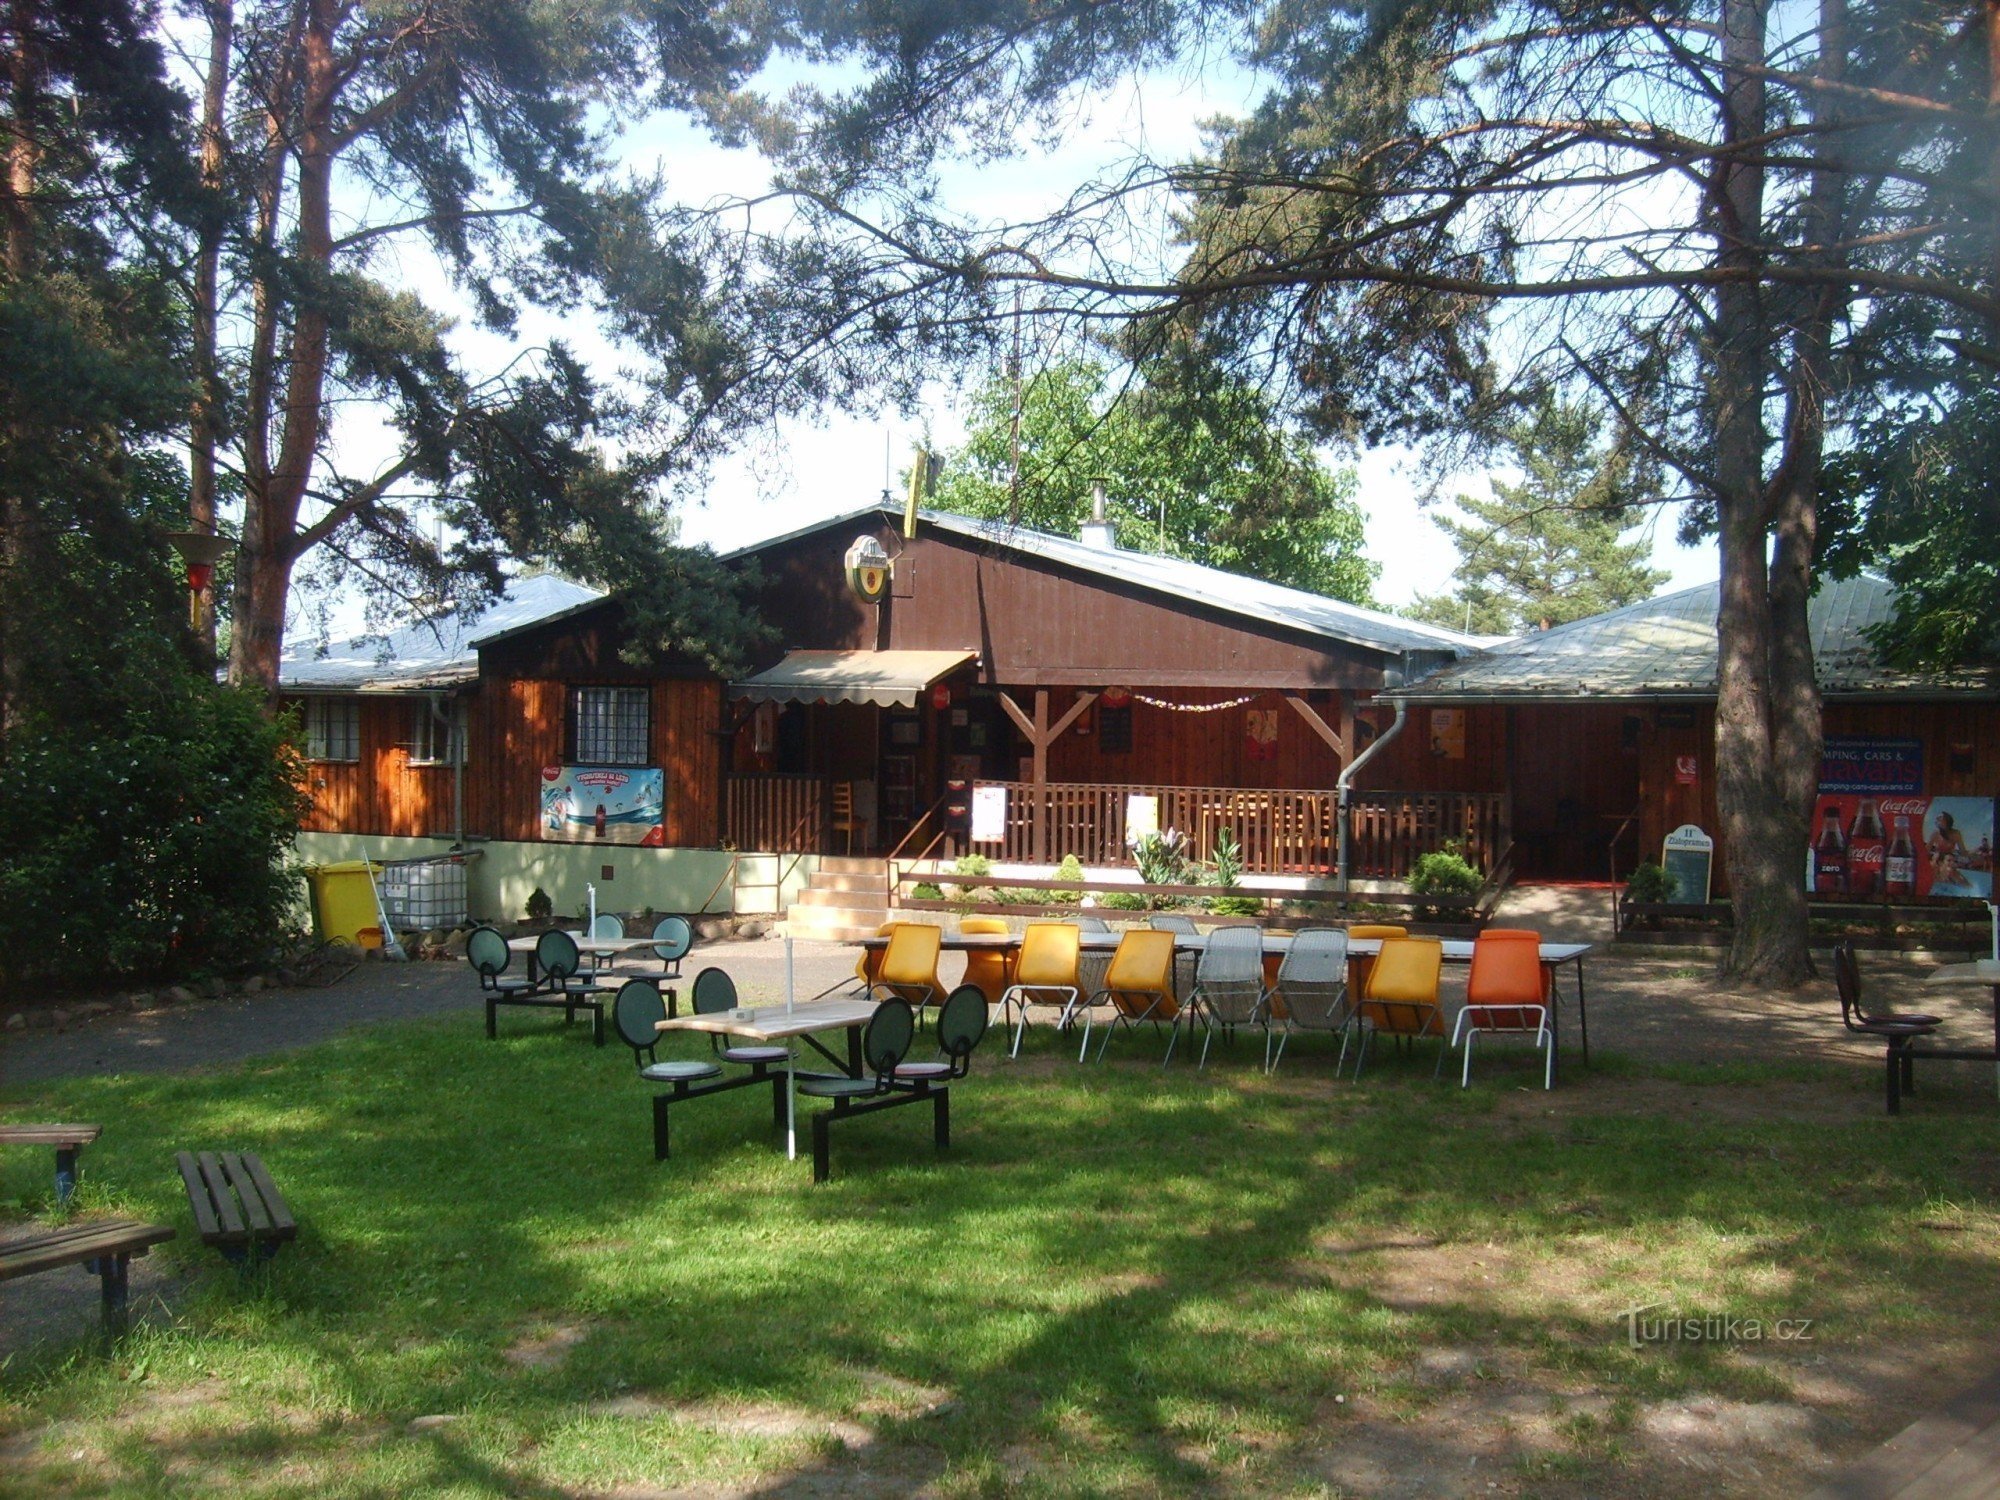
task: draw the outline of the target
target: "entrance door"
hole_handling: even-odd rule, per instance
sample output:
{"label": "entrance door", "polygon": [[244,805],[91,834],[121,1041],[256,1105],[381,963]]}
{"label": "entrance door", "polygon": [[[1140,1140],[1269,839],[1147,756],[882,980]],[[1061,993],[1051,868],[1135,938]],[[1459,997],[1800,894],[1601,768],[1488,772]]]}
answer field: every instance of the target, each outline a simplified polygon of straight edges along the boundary
{"label": "entrance door", "polygon": [[1608,846],[1611,835],[1639,801],[1640,747],[1645,722],[1638,712],[1615,705],[1518,706],[1509,710],[1509,745],[1517,874],[1523,879],[1608,880]]}

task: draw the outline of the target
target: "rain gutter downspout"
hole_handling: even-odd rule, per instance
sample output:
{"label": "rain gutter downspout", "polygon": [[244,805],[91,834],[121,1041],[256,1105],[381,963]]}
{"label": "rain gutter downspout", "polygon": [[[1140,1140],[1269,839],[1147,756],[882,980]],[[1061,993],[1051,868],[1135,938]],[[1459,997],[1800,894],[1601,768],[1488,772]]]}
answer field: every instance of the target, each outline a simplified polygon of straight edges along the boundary
{"label": "rain gutter downspout", "polygon": [[1363,751],[1344,768],[1337,779],[1336,788],[1338,833],[1337,852],[1337,879],[1339,891],[1344,894],[1349,890],[1349,805],[1351,780],[1376,754],[1397,738],[1403,728],[1407,714],[1407,706],[1400,698],[1394,701],[1394,718],[1391,724]]}

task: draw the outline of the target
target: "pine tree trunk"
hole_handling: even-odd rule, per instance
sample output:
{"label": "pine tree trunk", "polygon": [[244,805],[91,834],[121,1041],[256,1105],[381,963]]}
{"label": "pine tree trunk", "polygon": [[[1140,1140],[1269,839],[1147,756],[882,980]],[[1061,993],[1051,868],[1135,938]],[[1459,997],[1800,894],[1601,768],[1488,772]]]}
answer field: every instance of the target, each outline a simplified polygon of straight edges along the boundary
{"label": "pine tree trunk", "polygon": [[[233,0],[212,0],[208,7],[210,51],[204,87],[200,128],[200,179],[208,196],[198,234],[190,313],[194,393],[189,416],[189,518],[192,531],[216,532],[216,477],[223,397],[217,366],[220,246],[225,225],[224,170],[226,156],[225,111],[233,21]],[[212,659],[215,651],[214,593],[211,587],[200,599],[198,637],[205,659]]]}
{"label": "pine tree trunk", "polygon": [[[33,199],[39,163],[39,148],[35,136],[35,118],[39,109],[34,14],[26,0],[15,0],[10,19],[14,46],[6,58],[9,116],[5,154],[6,188],[0,218],[6,279],[17,289],[31,273],[35,237]],[[11,735],[23,711],[26,660],[11,628],[17,616],[13,597],[31,576],[37,516],[31,498],[7,485],[0,488],[0,737]],[[9,416],[3,441],[16,449],[26,439],[17,422]]]}
{"label": "pine tree trunk", "polygon": [[[1742,983],[1793,985],[1810,975],[1803,868],[1807,840],[1806,819],[1787,796],[1787,776],[1780,770],[1781,719],[1796,716],[1797,701],[1779,702],[1780,690],[1795,697],[1796,652],[1791,642],[1774,652],[1775,640],[1803,630],[1803,610],[1773,609],[1768,547],[1773,514],[1762,471],[1766,436],[1762,407],[1773,328],[1759,281],[1764,227],[1764,171],[1755,158],[1761,146],[1719,160],[1710,198],[1719,267],[1742,274],[1717,290],[1711,395],[1721,576],[1718,619],[1717,796],[1735,919],[1734,938],[1722,971]],[[1722,135],[1725,147],[1758,141],[1766,129],[1767,101],[1758,70],[1765,65],[1766,0],[1724,0],[1722,45],[1725,70]],[[1812,683],[1808,641],[1805,661],[1806,685]]]}

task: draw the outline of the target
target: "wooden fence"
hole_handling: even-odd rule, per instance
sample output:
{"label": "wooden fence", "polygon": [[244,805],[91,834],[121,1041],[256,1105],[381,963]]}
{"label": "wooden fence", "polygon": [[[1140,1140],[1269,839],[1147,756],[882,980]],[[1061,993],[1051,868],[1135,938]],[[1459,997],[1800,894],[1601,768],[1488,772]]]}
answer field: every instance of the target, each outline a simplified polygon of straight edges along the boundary
{"label": "wooden fence", "polygon": [[[1325,875],[1337,860],[1336,799],[1332,790],[1277,790],[1125,784],[1051,783],[1046,787],[1047,821],[1045,838],[1037,839],[1037,794],[1032,782],[978,782],[1007,790],[1007,810],[1003,841],[973,846],[995,860],[1050,863],[1072,853],[1086,865],[1120,866],[1132,863],[1126,842],[1128,798],[1156,798],[1159,826],[1187,834],[1191,857],[1211,859],[1217,834],[1226,828],[1234,833],[1248,874]],[[1487,871],[1511,843],[1509,798],[1504,794],[1356,792],[1350,794],[1350,874],[1355,878],[1401,879],[1416,858],[1448,838],[1460,840],[1474,864]]]}
{"label": "wooden fence", "polygon": [[727,777],[724,838],[738,850],[781,853],[822,852],[831,784],[821,777],[795,774],[753,774]]}

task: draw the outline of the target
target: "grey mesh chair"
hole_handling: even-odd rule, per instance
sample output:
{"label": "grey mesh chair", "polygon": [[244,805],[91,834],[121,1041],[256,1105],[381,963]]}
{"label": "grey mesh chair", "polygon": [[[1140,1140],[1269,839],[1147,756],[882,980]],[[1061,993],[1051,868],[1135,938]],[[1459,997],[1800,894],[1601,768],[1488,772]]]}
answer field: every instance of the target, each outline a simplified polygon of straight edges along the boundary
{"label": "grey mesh chair", "polygon": [[1266,1072],[1275,1071],[1291,1033],[1298,1030],[1336,1032],[1342,1036],[1342,1051],[1335,1070],[1338,1078],[1352,1033],[1353,1012],[1347,986],[1347,932],[1338,929],[1316,928],[1296,932],[1283,959],[1274,986],[1266,993]]}
{"label": "grey mesh chair", "polygon": [[[1085,997],[1093,995],[1104,988],[1112,958],[1111,954],[1085,951],[1079,959],[1079,989]],[[1103,918],[1081,913],[1065,920],[1071,920],[1082,933],[1107,933],[1111,930]]]}
{"label": "grey mesh chair", "polygon": [[1238,1025],[1268,1024],[1263,1003],[1262,930],[1253,926],[1226,926],[1210,931],[1198,963],[1195,988],[1189,1000],[1190,1026],[1197,1017],[1204,1025],[1204,1041],[1198,1068],[1204,1066],[1217,1026],[1232,1033]]}
{"label": "grey mesh chair", "polygon": [[1153,913],[1149,919],[1149,925],[1154,929],[1174,932],[1189,935],[1197,935],[1198,930],[1193,919],[1186,915],[1167,913]]}

